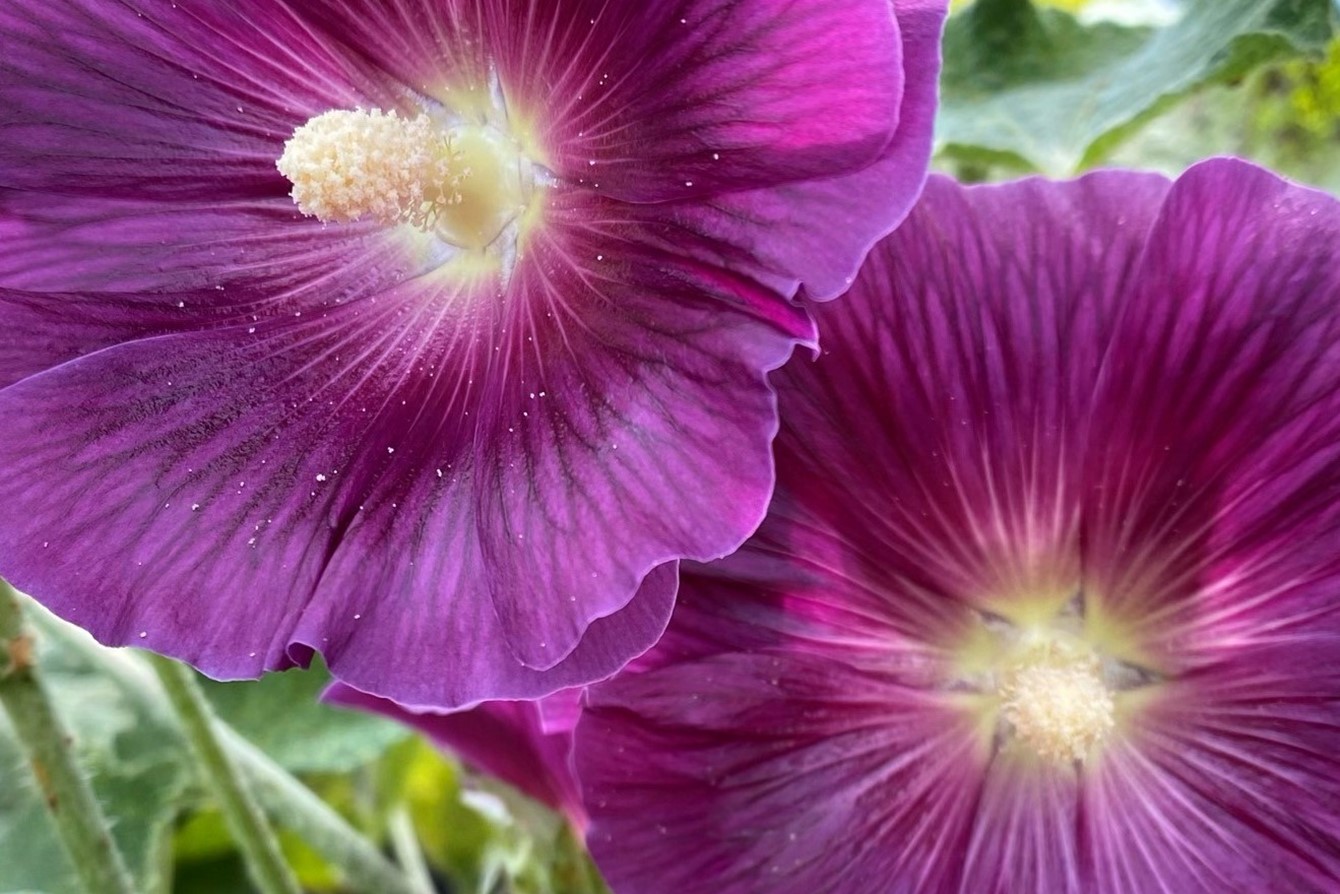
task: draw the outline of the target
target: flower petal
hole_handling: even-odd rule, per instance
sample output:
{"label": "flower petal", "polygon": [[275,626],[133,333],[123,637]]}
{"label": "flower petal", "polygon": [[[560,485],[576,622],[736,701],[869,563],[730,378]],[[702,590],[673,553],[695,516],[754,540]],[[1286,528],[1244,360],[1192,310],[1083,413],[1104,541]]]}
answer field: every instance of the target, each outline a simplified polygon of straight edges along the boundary
{"label": "flower petal", "polygon": [[352,106],[384,91],[364,79],[311,32],[286,3],[247,3],[245,8],[191,0],[167,4],[142,2],[99,3],[92,0],[54,0],[39,4],[6,4],[0,11],[0,42],[7,48],[0,64],[0,186],[40,194],[94,194],[102,198],[228,201],[285,196],[288,187],[273,165],[294,126],[322,109]]}
{"label": "flower petal", "polygon": [[905,81],[896,133],[875,162],[850,174],[794,182],[768,189],[725,192],[699,204],[657,209],[680,226],[707,233],[727,234],[717,240],[728,242],[738,254],[726,256],[726,261],[787,295],[803,285],[805,298],[827,300],[850,288],[861,261],[873,245],[906,217],[924,185],[937,100],[937,76],[940,66],[940,36],[945,10],[939,0],[899,0],[894,4],[902,41]]}
{"label": "flower petal", "polygon": [[[145,644],[187,658],[217,676],[244,676],[287,663],[294,643],[322,650],[334,671],[357,687],[411,704],[453,706],[495,697],[531,697],[606,676],[655,641],[674,597],[672,579],[624,610],[646,575],[682,556],[706,560],[730,552],[758,525],[770,490],[775,398],[762,372],[783,362],[797,340],[812,338],[808,316],[712,269],[679,265],[608,211],[583,207],[575,219],[612,223],[549,226],[502,296],[487,288],[457,287],[432,272],[401,282],[414,261],[382,239],[377,264],[328,272],[294,265],[289,289],[273,293],[252,282],[184,297],[0,292],[0,305],[21,337],[51,324],[45,338],[12,355],[9,377],[29,376],[0,392],[0,407],[18,419],[4,443],[0,485],[16,520],[0,534],[12,579],[107,642]],[[395,661],[409,643],[433,659],[411,667]],[[199,299],[183,328],[171,325],[176,304]],[[40,373],[39,368],[105,344],[109,347]],[[600,617],[602,636],[582,638]]]}
{"label": "flower petal", "polygon": [[[830,294],[871,239],[901,216],[924,169],[942,2],[684,2],[675,11],[738,30],[681,29],[669,4],[424,4],[417,1],[217,4],[58,1],[0,11],[0,36],[18,48],[1,66],[0,215],[0,411],[23,418],[0,449],[0,495],[13,510],[0,535],[8,575],[109,642],[137,641],[194,660],[218,676],[250,675],[321,650],[351,684],[413,704],[464,705],[485,698],[533,696],[605,676],[648,645],[666,622],[677,559],[709,560],[733,551],[760,522],[771,486],[776,403],[764,376],[815,335],[809,311],[786,300],[814,270],[813,298]],[[535,138],[555,177],[497,277],[462,278],[443,245],[404,230],[318,226],[296,214],[273,162],[294,127],[325,109],[481,99],[506,101],[521,140]],[[693,147],[703,182],[682,188],[675,155],[708,135],[720,148]],[[819,79],[831,105],[814,109],[790,89]],[[597,60],[624,67],[604,102]],[[612,170],[603,190],[583,181],[593,159]],[[567,86],[593,91],[556,118]],[[429,657],[416,667],[397,661],[407,642]],[[787,207],[826,235],[799,237]],[[850,213],[828,209],[859,185]],[[731,189],[708,214],[693,208]]]}
{"label": "flower petal", "polygon": [[[1270,693],[1271,701],[1259,702],[1254,696],[1266,693],[1246,675],[1239,677],[1238,699],[1227,699],[1207,708],[1200,687],[1175,687],[1140,737],[1114,745],[1090,782],[1082,816],[1097,890],[1125,894],[1157,890],[1210,894],[1222,891],[1328,891],[1340,881],[1340,831],[1335,818],[1335,681],[1333,673],[1327,680],[1328,693],[1310,704],[1278,701],[1279,690]],[[1295,686],[1288,686],[1287,699],[1297,699]]]}
{"label": "flower petal", "polygon": [[906,890],[939,890],[950,864],[926,858],[960,843],[974,798],[973,756],[962,718],[885,675],[848,665],[840,651],[822,648],[813,654],[777,651],[725,654],[621,677],[593,689],[577,728],[577,767],[593,820],[587,843],[613,890],[646,892],[689,890],[706,877],[722,894],[881,891],[894,879],[906,879]]}
{"label": "flower petal", "polygon": [[1085,560],[1109,610],[1148,646],[1150,660],[1171,672],[1239,649],[1255,640],[1277,641],[1290,626],[1314,627],[1319,613],[1329,608],[1338,570],[1331,546],[1340,530],[1340,510],[1329,496],[1340,484],[1340,273],[1333,262],[1340,249],[1340,203],[1241,162],[1221,160],[1204,163],[1178,179],[1151,234],[1149,253],[1104,368],[1086,477],[1092,481],[1084,510],[1089,533]]}
{"label": "flower petal", "polygon": [[[888,0],[863,0],[837,5],[816,0],[686,0],[682,2],[618,3],[584,0],[539,5],[398,0],[370,4],[328,0],[310,18],[334,42],[343,42],[375,68],[449,103],[460,90],[488,90],[495,76],[512,114],[536,129],[555,175],[627,201],[664,201],[850,172],[877,159],[896,130],[905,77],[898,22]],[[933,83],[934,69],[914,75]]]}
{"label": "flower petal", "polygon": [[1040,772],[1036,762],[1017,750],[998,750],[984,774],[984,781],[974,812],[972,831],[962,849],[963,869],[952,890],[1006,894],[1013,891],[1033,891],[1051,894],[1092,894],[1096,890],[1085,881],[1085,845],[1075,830],[1084,813],[1081,804],[1082,787],[1075,771]]}
{"label": "flower petal", "polygon": [[[194,209],[177,215],[108,208],[97,202],[62,203],[56,199],[53,217],[10,219],[16,235],[0,245],[0,387],[71,360],[117,344],[169,334],[207,331],[231,326],[252,329],[262,320],[294,318],[354,300],[425,271],[384,235],[367,229],[331,230],[313,222],[296,223],[288,213],[261,205],[207,214]],[[211,274],[209,264],[226,258],[225,274]],[[279,220],[286,229],[283,239],[273,239],[272,226]]]}
{"label": "flower petal", "polygon": [[366,63],[451,105],[462,93],[490,91],[486,72],[495,71],[511,115],[523,130],[531,129],[562,189],[598,192],[621,200],[659,203],[643,211],[647,225],[707,237],[702,254],[692,245],[680,249],[730,266],[791,295],[803,280],[808,296],[826,300],[847,288],[862,255],[906,214],[921,187],[929,159],[945,3],[940,0],[897,0],[861,0],[839,4],[816,0],[612,4],[597,0],[544,5],[460,4],[445,22],[439,4],[413,0],[371,5],[331,0],[313,20],[330,41],[366,56]]}
{"label": "flower petal", "polygon": [[934,178],[909,222],[874,251],[842,307],[820,307],[825,352],[818,364],[792,364],[777,375],[785,423],[776,445],[781,486],[772,511],[779,521],[761,534],[778,552],[837,569],[863,586],[852,591],[866,615],[884,618],[902,632],[936,642],[970,619],[968,609],[1002,611],[1010,600],[1049,582],[1037,579],[1040,558],[1048,577],[1071,584],[1078,573],[1079,518],[1076,504],[1084,418],[1120,301],[1142,250],[1144,233],[1168,184],[1159,177],[1108,172],[1058,186],[1037,181],[967,190]]}

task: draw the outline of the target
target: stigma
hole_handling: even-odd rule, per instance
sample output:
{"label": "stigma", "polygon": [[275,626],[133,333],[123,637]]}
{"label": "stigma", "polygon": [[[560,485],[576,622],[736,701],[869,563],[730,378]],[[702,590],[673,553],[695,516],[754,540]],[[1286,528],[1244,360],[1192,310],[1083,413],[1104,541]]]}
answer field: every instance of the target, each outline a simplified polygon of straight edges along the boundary
{"label": "stigma", "polygon": [[292,184],[291,196],[301,213],[327,223],[348,223],[367,219],[385,226],[408,225],[466,250],[486,250],[524,212],[532,185],[528,163],[514,144],[495,128],[484,124],[447,124],[423,112],[413,117],[374,110],[328,110],[297,128],[277,162],[277,168]]}
{"label": "stigma", "polygon": [[999,689],[1002,715],[1019,740],[1044,759],[1060,763],[1083,761],[1093,748],[1105,738],[1115,725],[1115,705],[1112,693],[1103,681],[1099,657],[1086,647],[1053,640],[1033,646],[1004,674]]}

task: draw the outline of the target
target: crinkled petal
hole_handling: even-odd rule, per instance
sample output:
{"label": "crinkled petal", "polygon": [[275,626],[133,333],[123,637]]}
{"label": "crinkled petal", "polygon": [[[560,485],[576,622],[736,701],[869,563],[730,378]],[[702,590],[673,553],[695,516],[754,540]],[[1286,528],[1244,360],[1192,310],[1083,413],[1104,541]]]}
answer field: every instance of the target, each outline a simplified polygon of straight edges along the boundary
{"label": "crinkled petal", "polygon": [[[394,246],[383,245],[382,266],[308,270],[279,298],[240,287],[199,311],[161,296],[149,299],[170,332],[114,345],[23,379],[0,393],[0,408],[17,420],[4,446],[0,486],[19,520],[0,535],[12,579],[110,643],[134,642],[177,654],[222,677],[247,676],[284,663],[293,644],[319,649],[349,683],[411,704],[462,705],[488,697],[528,697],[603,677],[654,642],[667,618],[673,585],[632,614],[623,610],[647,573],[682,556],[703,560],[727,554],[759,524],[771,487],[775,398],[763,375],[811,333],[807,316],[713,269],[679,265],[602,207],[547,228],[503,294],[454,287],[431,272],[397,285]],[[55,364],[127,323],[145,324],[141,295],[66,296],[0,293],[0,306],[34,332],[54,300],[72,308],[33,349]],[[607,633],[569,661],[592,620],[608,617]],[[171,331],[178,309],[211,328]],[[433,659],[412,666],[395,661],[409,646]]]}
{"label": "crinkled petal", "polygon": [[[342,683],[334,683],[323,695],[324,702],[378,713],[408,725],[476,769],[501,780],[568,817],[580,832],[586,822],[577,781],[571,765],[571,731],[552,733],[543,728],[541,713],[544,702],[489,701],[465,712],[449,713],[409,710],[392,701],[369,695]],[[572,699],[564,693],[557,693],[553,698]]]}

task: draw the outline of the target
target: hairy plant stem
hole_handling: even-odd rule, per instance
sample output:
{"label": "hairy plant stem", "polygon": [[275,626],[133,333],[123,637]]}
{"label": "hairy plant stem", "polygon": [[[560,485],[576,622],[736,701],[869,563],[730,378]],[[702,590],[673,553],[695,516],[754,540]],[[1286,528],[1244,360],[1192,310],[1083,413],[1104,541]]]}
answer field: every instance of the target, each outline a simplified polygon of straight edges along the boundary
{"label": "hairy plant stem", "polygon": [[7,714],[64,846],[85,888],[92,894],[134,894],[132,880],[110,834],[108,823],[87,779],[73,756],[72,739],[55,711],[34,665],[33,640],[25,625],[16,592],[6,582],[0,581],[0,702]]}
{"label": "hairy plant stem", "polygon": [[[257,802],[272,821],[296,834],[344,877],[352,890],[391,894],[421,894],[383,854],[339,814],[290,773],[216,716],[212,723],[225,749],[248,781]],[[102,648],[82,633],[62,639],[62,647],[74,650],[103,673],[116,680],[128,697],[134,698],[139,709],[157,717],[167,713],[162,687],[140,652]]]}
{"label": "hairy plant stem", "polygon": [[213,709],[206,700],[192,671],[188,667],[165,657],[152,655],[150,659],[178,718],[195,759],[203,781],[212,791],[243,858],[253,882],[263,894],[300,894],[300,887],[291,869],[283,859],[276,836],[219,736]]}
{"label": "hairy plant stem", "polygon": [[340,871],[353,890],[390,894],[433,894],[431,884],[425,888],[412,883],[363,836],[353,829],[346,820],[299,781],[276,764],[260,750],[229,728],[221,727],[221,738],[247,779],[264,810],[278,823],[299,836],[313,849]]}
{"label": "hairy plant stem", "polygon": [[391,844],[399,862],[411,880],[418,894],[432,894],[435,890],[428,866],[418,840],[408,808],[402,803],[393,810],[389,819],[389,833]]}

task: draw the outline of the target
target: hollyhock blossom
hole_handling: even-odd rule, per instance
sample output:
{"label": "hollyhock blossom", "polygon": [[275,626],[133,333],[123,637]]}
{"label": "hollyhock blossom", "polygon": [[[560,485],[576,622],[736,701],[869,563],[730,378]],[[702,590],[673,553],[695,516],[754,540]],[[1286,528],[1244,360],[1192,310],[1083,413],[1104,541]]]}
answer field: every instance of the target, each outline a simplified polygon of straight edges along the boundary
{"label": "hollyhock blossom", "polygon": [[738,555],[687,573],[667,638],[631,671],[592,688],[576,732],[576,764],[591,818],[587,841],[615,891],[645,894],[710,889],[725,894],[1020,892],[1119,894],[1340,890],[1340,277],[1340,203],[1241,162],[1217,159],[1169,183],[1158,176],[1104,171],[1067,184],[1033,180],[974,189],[935,179],[907,223],[873,252],[849,296],[819,313],[824,351],[818,362],[795,361],[780,374],[779,484],[768,521]]}
{"label": "hollyhock blossom", "polygon": [[464,711],[446,712],[407,709],[390,700],[372,696],[337,681],[322,697],[328,703],[377,713],[411,727],[476,770],[495,777],[566,817],[574,830],[583,832],[587,822],[578,783],[572,767],[572,731],[577,718],[580,689],[565,690],[536,701],[489,701]]}
{"label": "hollyhock blossom", "polygon": [[0,447],[0,573],[107,643],[142,645],[180,657],[221,678],[247,677],[323,652],[342,679],[411,704],[463,705],[488,697],[531,697],[607,675],[654,641],[670,615],[679,557],[706,559],[730,552],[758,525],[771,489],[775,399],[763,375],[814,336],[812,319],[792,297],[829,298],[843,290],[868,247],[902,217],[920,187],[928,155],[943,4],[940,0],[636,0],[368,0],[118,0],[4,3],[0,21],[0,411],[7,425]]}

